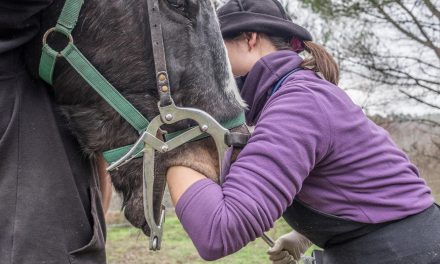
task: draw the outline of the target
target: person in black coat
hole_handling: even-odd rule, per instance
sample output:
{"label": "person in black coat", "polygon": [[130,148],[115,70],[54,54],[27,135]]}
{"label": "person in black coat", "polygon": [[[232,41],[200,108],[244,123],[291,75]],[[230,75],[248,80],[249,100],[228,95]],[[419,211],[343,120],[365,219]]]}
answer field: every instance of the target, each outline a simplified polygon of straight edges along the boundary
{"label": "person in black coat", "polygon": [[24,48],[39,32],[40,12],[51,4],[51,0],[32,1],[28,0],[17,1],[7,0],[0,3],[0,186],[0,263],[5,264],[46,263],[105,263],[105,225],[98,180],[91,162],[83,156],[76,141],[66,128],[66,123],[56,110],[50,92],[41,80],[34,79],[26,68],[24,60]]}

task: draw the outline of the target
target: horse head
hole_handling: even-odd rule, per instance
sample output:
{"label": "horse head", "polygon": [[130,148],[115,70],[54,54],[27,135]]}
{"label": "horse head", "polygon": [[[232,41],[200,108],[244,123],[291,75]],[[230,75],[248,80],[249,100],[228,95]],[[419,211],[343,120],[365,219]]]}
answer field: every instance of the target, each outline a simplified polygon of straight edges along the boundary
{"label": "horse head", "polygon": [[[235,84],[213,5],[211,0],[159,0],[164,44],[172,97],[176,105],[201,109],[220,121],[231,119],[243,112],[244,105]],[[157,103],[159,99],[157,87],[148,13],[148,0],[87,0],[82,8],[77,25],[72,33],[73,41],[85,56],[118,91],[146,117],[150,120],[159,114]],[[85,153],[94,158],[107,150],[135,143],[139,136],[138,132],[127,122],[106,102],[64,61],[60,59],[54,71],[53,86],[56,100],[67,119],[72,132],[78,139]],[[156,155],[156,171],[154,208],[157,216],[166,182],[164,176],[168,167],[175,165],[184,165],[194,169],[214,180],[218,180],[218,159],[214,141],[210,138],[186,144],[170,153]],[[144,218],[142,194],[142,159],[136,159],[110,174],[115,190],[122,194],[125,217],[135,226],[142,229],[145,234],[149,235],[149,228]],[[42,33],[54,25],[60,13],[64,1],[55,1],[42,15]],[[29,57],[34,72],[37,72],[35,62],[39,60],[41,45],[33,45]],[[192,125],[192,121],[182,121],[162,128],[170,132],[187,128]],[[49,41],[54,47],[66,45],[58,34],[51,34]]]}

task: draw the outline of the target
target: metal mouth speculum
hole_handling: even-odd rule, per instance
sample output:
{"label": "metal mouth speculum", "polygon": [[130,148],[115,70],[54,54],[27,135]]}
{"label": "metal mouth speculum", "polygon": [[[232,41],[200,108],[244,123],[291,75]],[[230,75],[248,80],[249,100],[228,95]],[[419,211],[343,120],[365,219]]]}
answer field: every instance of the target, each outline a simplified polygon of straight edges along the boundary
{"label": "metal mouth speculum", "polygon": [[[111,164],[107,170],[111,171],[127,163],[138,156],[142,151],[144,155],[143,160],[143,201],[145,218],[150,228],[150,250],[160,250],[163,233],[163,225],[165,217],[165,206],[162,207],[159,223],[156,222],[153,207],[153,191],[155,178],[154,171],[155,152],[164,153],[175,149],[206,133],[212,137],[216,145],[219,159],[219,168],[221,170],[225,153],[229,146],[225,143],[225,137],[229,134],[229,130],[225,128],[207,113],[198,109],[177,107],[173,102],[167,106],[159,106],[160,115],[153,119],[146,130],[140,137],[127,154],[117,161]],[[169,124],[173,124],[183,120],[193,120],[199,125],[187,131],[166,142],[157,138],[156,135],[162,125]]]}

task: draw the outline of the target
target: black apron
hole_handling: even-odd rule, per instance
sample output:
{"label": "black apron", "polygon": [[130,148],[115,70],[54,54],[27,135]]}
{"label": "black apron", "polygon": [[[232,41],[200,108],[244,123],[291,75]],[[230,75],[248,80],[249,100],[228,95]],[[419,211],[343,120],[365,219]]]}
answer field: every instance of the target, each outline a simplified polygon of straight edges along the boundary
{"label": "black apron", "polygon": [[308,238],[315,244],[324,249],[323,264],[379,264],[383,263],[394,264],[440,264],[440,210],[436,204],[420,213],[400,220],[377,224],[363,224],[320,212],[310,207],[296,199],[283,215],[285,219],[294,229]]}
{"label": "black apron", "polygon": [[63,124],[67,123],[57,113],[47,90],[41,81],[32,79],[24,66],[22,53],[18,48],[13,51],[0,54],[0,229],[0,264],[9,264],[44,263],[48,264],[77,263],[105,263],[105,226],[97,180],[93,175],[90,161],[83,157],[77,143]]}

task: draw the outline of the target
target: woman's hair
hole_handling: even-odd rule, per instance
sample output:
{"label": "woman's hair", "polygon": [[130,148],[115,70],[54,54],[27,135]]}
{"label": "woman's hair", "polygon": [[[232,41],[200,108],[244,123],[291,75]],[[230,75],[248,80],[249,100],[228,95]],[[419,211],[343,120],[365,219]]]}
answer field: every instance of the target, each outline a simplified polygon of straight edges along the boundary
{"label": "woman's hair", "polygon": [[[338,65],[332,55],[328,53],[326,49],[322,46],[311,41],[303,41],[303,46],[304,50],[308,52],[310,56],[306,57],[301,65],[301,67],[309,69],[322,74],[326,80],[336,85],[338,84],[340,75],[339,69]],[[282,37],[271,36],[267,36],[277,50],[293,50],[292,41],[286,39]]]}
{"label": "woman's hair", "polygon": [[[262,36],[266,36],[274,46],[278,50],[290,50],[295,51],[299,53],[304,49],[310,55],[306,57],[301,65],[301,67],[309,69],[322,74],[323,77],[328,81],[336,85],[337,85],[339,81],[340,73],[338,65],[335,60],[330,53],[328,53],[324,47],[311,41],[298,42],[302,45],[302,49],[299,50],[294,49],[293,45],[294,41],[287,39],[283,37],[273,36],[265,35],[267,34],[258,33],[260,37]],[[243,33],[230,39],[235,40],[240,39],[244,36],[247,37],[248,33]]]}

